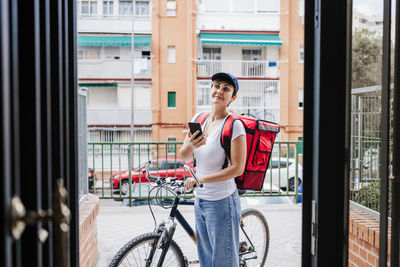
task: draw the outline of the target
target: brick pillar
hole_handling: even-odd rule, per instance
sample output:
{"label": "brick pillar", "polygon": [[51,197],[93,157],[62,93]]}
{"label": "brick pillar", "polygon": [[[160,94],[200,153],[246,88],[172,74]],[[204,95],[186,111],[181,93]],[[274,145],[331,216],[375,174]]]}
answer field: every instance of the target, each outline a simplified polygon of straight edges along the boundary
{"label": "brick pillar", "polygon": [[99,210],[99,199],[96,195],[88,194],[88,197],[83,204],[79,207],[79,247],[80,267],[92,267],[96,265],[99,256],[98,253],[97,228],[97,217]]}

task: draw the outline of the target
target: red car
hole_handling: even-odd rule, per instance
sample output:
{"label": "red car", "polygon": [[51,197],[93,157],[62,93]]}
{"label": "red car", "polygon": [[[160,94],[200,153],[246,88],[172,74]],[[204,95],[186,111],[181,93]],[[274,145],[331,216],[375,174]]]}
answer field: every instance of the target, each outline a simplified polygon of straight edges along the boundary
{"label": "red car", "polygon": [[[176,177],[181,180],[184,176],[189,177],[191,176],[189,171],[185,170],[183,166],[185,162],[179,158],[172,157],[174,158],[160,158],[152,160],[149,166],[149,170],[151,175],[163,177]],[[112,184],[114,189],[119,189],[121,184],[121,193],[125,195],[129,192],[129,170],[125,170],[120,173],[118,172],[113,174]],[[132,170],[131,174],[132,178],[132,184],[139,183],[139,168],[137,168]],[[142,184],[149,181],[146,177],[145,166],[144,163],[141,167],[141,176],[140,174]],[[188,161],[187,165],[192,168],[194,163]]]}

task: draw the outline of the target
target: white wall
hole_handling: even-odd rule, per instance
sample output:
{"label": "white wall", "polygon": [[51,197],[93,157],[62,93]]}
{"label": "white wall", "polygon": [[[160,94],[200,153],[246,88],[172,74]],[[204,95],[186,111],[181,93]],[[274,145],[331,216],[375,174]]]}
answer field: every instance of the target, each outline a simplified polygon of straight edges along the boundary
{"label": "white wall", "polygon": [[[151,109],[151,85],[146,85],[136,84],[135,87],[134,106],[135,108],[144,109]],[[131,88],[129,84],[121,84],[118,89],[118,106],[121,107],[126,108],[130,108],[131,106]]]}
{"label": "white wall", "polygon": [[[113,60],[115,59],[98,59],[96,60],[78,60],[78,78],[107,78],[111,79],[126,78],[131,78],[131,60],[125,59]],[[136,58],[135,61],[135,78],[151,78],[151,60]]]}
{"label": "white wall", "polygon": [[87,93],[87,104],[88,108],[109,108],[116,107],[118,106],[117,93],[117,87],[89,87]]}

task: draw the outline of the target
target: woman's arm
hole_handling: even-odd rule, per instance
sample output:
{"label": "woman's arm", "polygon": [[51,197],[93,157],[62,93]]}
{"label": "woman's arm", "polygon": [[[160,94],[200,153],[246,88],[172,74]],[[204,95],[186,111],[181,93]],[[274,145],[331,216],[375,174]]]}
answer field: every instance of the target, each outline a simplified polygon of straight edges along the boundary
{"label": "woman's arm", "polygon": [[246,139],[245,135],[241,135],[234,139],[231,144],[231,166],[223,169],[215,173],[201,177],[200,178],[200,183],[211,183],[225,181],[241,175],[244,172],[246,156],[247,154]]}
{"label": "woman's arm", "polygon": [[180,156],[184,161],[191,160],[193,156],[192,157],[194,149],[200,146],[205,144],[206,140],[206,136],[204,133],[198,137],[194,138],[198,133],[198,131],[197,131],[192,135],[191,136],[190,131],[186,136],[184,142],[182,146],[179,151]]}

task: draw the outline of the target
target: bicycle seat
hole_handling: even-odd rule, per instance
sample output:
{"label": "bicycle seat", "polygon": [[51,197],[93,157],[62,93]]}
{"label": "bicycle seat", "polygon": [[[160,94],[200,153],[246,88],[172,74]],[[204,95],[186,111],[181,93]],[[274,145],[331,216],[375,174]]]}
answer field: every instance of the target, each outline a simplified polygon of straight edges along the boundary
{"label": "bicycle seat", "polygon": [[237,189],[240,196],[241,195],[242,195],[246,193],[246,190],[241,189]]}

